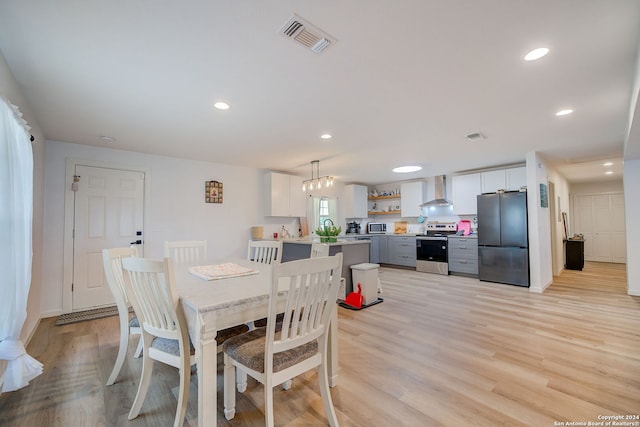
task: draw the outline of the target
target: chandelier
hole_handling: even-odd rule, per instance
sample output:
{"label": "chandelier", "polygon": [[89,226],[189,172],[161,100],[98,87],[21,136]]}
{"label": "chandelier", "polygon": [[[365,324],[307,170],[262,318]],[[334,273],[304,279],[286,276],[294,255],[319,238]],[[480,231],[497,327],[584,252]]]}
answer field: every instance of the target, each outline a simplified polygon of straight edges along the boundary
{"label": "chandelier", "polygon": [[[319,160],[315,160],[311,162],[311,179],[303,181],[302,190],[306,192],[306,191],[310,191],[317,190],[324,188],[328,188],[333,186],[333,177],[327,176],[320,177],[319,168]],[[314,170],[314,165],[315,167],[315,173]]]}

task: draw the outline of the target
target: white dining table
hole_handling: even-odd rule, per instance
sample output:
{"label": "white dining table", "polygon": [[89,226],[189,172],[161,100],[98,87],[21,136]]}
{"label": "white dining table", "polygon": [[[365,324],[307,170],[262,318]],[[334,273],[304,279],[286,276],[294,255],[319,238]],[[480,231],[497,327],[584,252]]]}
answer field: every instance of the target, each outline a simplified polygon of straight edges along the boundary
{"label": "white dining table", "polygon": [[[209,264],[218,264],[229,262],[256,270],[256,274],[212,280],[206,280],[189,273],[188,268],[176,267],[175,274],[177,287],[188,325],[189,334],[196,350],[198,383],[198,427],[217,426],[217,343],[215,338],[218,331],[233,326],[246,323],[253,320],[267,317],[270,289],[272,266],[239,259],[232,260],[214,261]],[[338,381],[337,312],[336,308],[330,326],[328,350],[328,371],[330,386],[334,387]]]}

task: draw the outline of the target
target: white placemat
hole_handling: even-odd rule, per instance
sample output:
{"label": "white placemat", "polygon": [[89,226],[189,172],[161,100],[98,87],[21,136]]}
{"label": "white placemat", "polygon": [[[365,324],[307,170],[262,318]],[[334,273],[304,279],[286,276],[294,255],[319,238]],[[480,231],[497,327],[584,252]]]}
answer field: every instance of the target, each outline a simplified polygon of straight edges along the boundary
{"label": "white placemat", "polygon": [[230,262],[226,263],[211,265],[195,266],[189,268],[189,272],[193,275],[205,280],[214,280],[251,275],[259,273],[259,271],[254,269],[242,266],[234,263]]}

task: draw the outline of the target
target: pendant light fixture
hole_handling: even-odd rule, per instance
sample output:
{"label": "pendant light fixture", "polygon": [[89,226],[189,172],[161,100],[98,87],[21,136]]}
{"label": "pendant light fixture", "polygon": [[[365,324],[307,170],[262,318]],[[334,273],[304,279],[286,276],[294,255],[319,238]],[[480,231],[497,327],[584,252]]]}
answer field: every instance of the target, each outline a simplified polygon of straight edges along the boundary
{"label": "pendant light fixture", "polygon": [[302,189],[304,192],[309,191],[318,190],[324,188],[328,188],[333,186],[333,177],[327,176],[320,177],[319,168],[319,160],[315,160],[311,162],[311,179],[303,181]]}

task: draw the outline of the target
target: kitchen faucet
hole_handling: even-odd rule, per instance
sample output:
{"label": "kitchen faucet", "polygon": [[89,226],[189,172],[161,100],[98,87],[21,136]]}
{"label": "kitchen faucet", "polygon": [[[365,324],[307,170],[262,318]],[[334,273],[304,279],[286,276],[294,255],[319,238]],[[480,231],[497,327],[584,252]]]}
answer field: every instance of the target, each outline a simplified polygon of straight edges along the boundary
{"label": "kitchen faucet", "polygon": [[328,220],[331,224],[331,225],[335,227],[335,226],[332,220],[328,218],[323,221],[323,225],[326,230],[327,226],[326,224]]}

